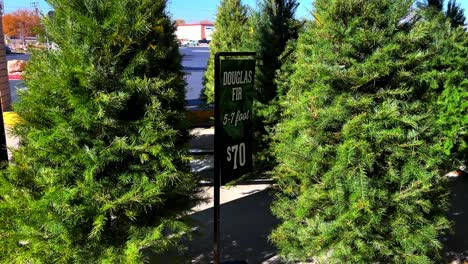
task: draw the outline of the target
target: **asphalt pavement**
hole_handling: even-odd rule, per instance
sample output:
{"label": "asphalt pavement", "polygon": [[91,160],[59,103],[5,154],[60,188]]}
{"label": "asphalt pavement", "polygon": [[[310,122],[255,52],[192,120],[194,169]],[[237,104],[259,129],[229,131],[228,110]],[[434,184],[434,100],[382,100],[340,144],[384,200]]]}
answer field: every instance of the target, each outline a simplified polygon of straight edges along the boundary
{"label": "asphalt pavement", "polygon": [[14,60],[29,60],[30,56],[30,54],[26,53],[11,53],[6,55],[7,61]]}
{"label": "asphalt pavement", "polygon": [[210,51],[208,47],[180,47],[180,52],[183,57],[182,63],[183,67],[183,70],[186,74],[186,83],[187,81],[186,95],[187,107],[190,109],[197,108],[203,102],[198,98],[200,98],[201,92],[203,88],[202,82],[204,73],[206,71],[207,65],[209,58]]}

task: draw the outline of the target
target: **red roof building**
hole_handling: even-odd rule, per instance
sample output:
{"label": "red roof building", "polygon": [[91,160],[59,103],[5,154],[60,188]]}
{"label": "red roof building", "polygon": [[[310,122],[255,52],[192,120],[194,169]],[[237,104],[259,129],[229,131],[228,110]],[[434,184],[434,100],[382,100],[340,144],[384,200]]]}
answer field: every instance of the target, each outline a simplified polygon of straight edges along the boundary
{"label": "red roof building", "polygon": [[211,37],[214,30],[214,25],[212,22],[206,21],[202,21],[199,23],[184,24],[180,24],[177,26],[176,35],[178,40],[192,40],[196,41],[204,39],[209,40],[211,40]]}

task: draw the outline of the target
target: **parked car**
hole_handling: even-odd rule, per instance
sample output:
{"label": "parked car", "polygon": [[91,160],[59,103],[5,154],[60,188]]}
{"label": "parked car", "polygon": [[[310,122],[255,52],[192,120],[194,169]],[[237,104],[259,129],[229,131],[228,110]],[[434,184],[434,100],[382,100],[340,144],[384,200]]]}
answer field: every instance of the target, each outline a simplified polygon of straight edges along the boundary
{"label": "parked car", "polygon": [[202,39],[198,41],[198,44],[209,44],[210,42],[211,41],[206,39]]}
{"label": "parked car", "polygon": [[185,39],[181,40],[179,40],[179,45],[182,46],[188,46],[189,40]]}
{"label": "parked car", "polygon": [[179,40],[179,41],[181,47],[185,47],[198,46],[198,42],[194,40]]}
{"label": "parked car", "polygon": [[12,52],[10,47],[9,46],[5,46],[6,55],[7,54],[11,54]]}

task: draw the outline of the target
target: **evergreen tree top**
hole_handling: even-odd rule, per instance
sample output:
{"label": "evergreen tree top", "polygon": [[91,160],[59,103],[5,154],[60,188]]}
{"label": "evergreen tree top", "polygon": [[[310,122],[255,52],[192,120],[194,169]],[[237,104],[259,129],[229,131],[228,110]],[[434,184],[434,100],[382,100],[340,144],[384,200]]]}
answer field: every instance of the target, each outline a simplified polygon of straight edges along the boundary
{"label": "evergreen tree top", "polygon": [[[83,1],[73,0],[66,3],[60,0],[51,0],[50,4],[56,11],[54,16],[48,18],[46,22],[49,26],[47,32],[48,36],[60,47],[63,52],[70,52],[85,51],[88,58],[96,68],[101,65],[117,72],[125,73],[114,60],[118,59],[125,63],[133,57],[146,53],[151,55],[157,61],[151,62],[153,68],[142,73],[154,75],[164,72],[167,67],[160,67],[161,62],[169,63],[160,59],[165,57],[167,52],[171,52],[173,56],[170,69],[179,69],[181,58],[173,50],[177,48],[174,42],[174,26],[167,15],[165,1],[117,1],[111,4],[104,1],[87,0]],[[160,44],[174,46],[169,50],[157,50]],[[129,16],[129,10],[134,11],[134,15]],[[113,64],[115,67],[107,67]]]}
{"label": "evergreen tree top", "polygon": [[230,51],[234,51],[238,50],[240,46],[244,28],[243,26],[247,21],[247,8],[242,4],[240,0],[222,0],[217,9],[217,13],[215,22],[215,26],[216,30],[212,38],[211,47],[215,50]]}
{"label": "evergreen tree top", "polygon": [[210,44],[210,56],[203,80],[204,89],[202,92],[201,98],[206,98],[207,103],[213,103],[214,99],[214,55],[218,52],[229,52],[244,51],[242,48],[244,44],[245,36],[249,33],[249,29],[246,27],[248,19],[247,12],[247,8],[242,4],[240,0],[222,0],[217,9],[216,19],[214,24],[216,29],[213,34]]}

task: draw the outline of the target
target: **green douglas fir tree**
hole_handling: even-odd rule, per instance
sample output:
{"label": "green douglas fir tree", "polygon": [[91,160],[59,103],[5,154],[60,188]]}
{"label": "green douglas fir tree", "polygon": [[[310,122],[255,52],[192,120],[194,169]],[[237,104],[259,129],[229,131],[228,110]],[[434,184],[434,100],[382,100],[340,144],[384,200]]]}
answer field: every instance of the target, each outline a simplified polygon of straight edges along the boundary
{"label": "green douglas fir tree", "polygon": [[217,11],[215,23],[215,30],[212,36],[212,40],[210,43],[210,55],[207,68],[203,80],[204,89],[203,89],[201,97],[206,99],[206,103],[214,103],[214,60],[216,52],[233,52],[246,51],[242,50],[244,43],[249,33],[249,29],[246,25],[248,19],[247,12],[247,8],[242,4],[240,0],[222,0],[219,5]]}
{"label": "green douglas fir tree", "polygon": [[259,2],[260,11],[257,26],[258,34],[254,34],[257,41],[257,57],[259,61],[256,77],[256,96],[254,129],[256,133],[257,143],[257,153],[255,154],[257,161],[257,166],[263,169],[270,170],[274,165],[274,159],[270,151],[271,131],[278,120],[278,89],[276,80],[276,76],[282,67],[283,62],[287,61],[290,53],[285,52],[287,45],[291,45],[296,40],[302,23],[294,18],[295,12],[299,4],[294,0],[263,0]]}
{"label": "green douglas fir tree", "polygon": [[466,74],[468,70],[468,33],[461,27],[464,23],[465,19],[462,8],[454,1],[450,0],[447,4],[447,9],[443,14],[442,12],[444,1],[439,0],[435,1],[427,1],[419,6],[427,12],[423,12],[423,18],[429,20],[442,24],[450,23],[452,28],[440,32],[441,36],[438,36],[439,41],[434,44],[439,47],[439,55],[432,58],[431,63],[433,70],[425,75],[432,88],[442,92],[438,99],[439,118],[438,123],[442,126],[444,134],[444,151],[451,159],[452,168],[467,164],[468,160],[468,78]]}
{"label": "green douglas fir tree", "polygon": [[438,239],[450,226],[445,216],[448,194],[444,172],[445,159],[441,126],[436,125],[438,112],[436,101],[441,91],[432,87],[427,75],[434,70],[431,59],[441,54],[444,45],[435,45],[449,28],[447,24],[423,20],[413,23],[409,14],[413,1],[403,0],[317,0],[315,4],[316,16],[321,18],[315,23],[309,23],[297,41],[296,62],[288,82],[291,86],[282,103],[282,120],[276,128],[274,150],[279,164],[275,171],[279,193],[272,210],[283,222],[270,237],[280,250],[280,254],[287,260],[318,259],[328,263],[431,263],[440,261],[441,243]]}
{"label": "green douglas fir tree", "polygon": [[444,134],[444,151],[448,156],[452,158],[452,167],[468,164],[468,78],[467,74],[468,70],[468,33],[461,27],[457,27],[446,31],[441,35],[439,44],[440,48],[439,56],[435,56],[432,60],[433,71],[427,74],[427,81],[431,83],[432,88],[442,92],[438,98],[437,107],[439,111],[439,116],[438,123],[442,126]]}
{"label": "green douglas fir tree", "polygon": [[289,41],[293,41],[297,38],[300,27],[300,22],[294,19],[294,15],[296,10],[299,5],[296,0],[261,0],[260,7],[263,23],[260,24],[258,37],[259,39],[258,56],[262,63],[258,67],[257,84],[256,84],[258,92],[257,100],[264,104],[269,104],[277,95],[277,85],[275,82],[276,71],[281,68],[281,62],[280,57]]}
{"label": "green douglas fir tree", "polygon": [[182,219],[196,200],[196,183],[189,171],[185,149],[188,134],[185,125],[184,103],[185,83],[181,69],[181,59],[174,33],[174,25],[166,15],[166,0],[147,1],[133,0],[106,1],[90,0],[48,0],[55,12],[45,23],[48,36],[61,48],[50,52],[34,52],[25,77],[28,88],[15,108],[22,120],[13,130],[20,139],[19,149],[13,150],[12,164],[0,175],[0,257],[2,263],[141,263],[149,252],[160,253],[177,246],[178,241],[189,233],[190,226]]}

